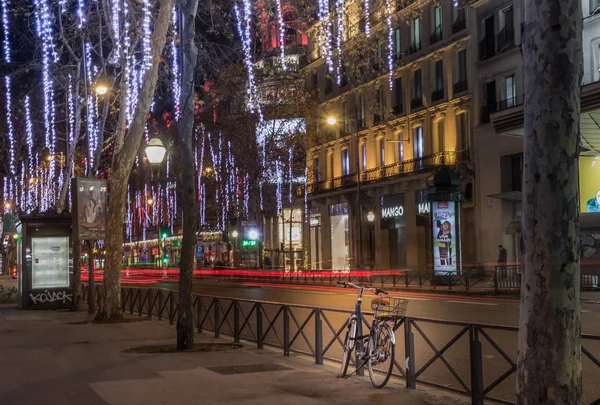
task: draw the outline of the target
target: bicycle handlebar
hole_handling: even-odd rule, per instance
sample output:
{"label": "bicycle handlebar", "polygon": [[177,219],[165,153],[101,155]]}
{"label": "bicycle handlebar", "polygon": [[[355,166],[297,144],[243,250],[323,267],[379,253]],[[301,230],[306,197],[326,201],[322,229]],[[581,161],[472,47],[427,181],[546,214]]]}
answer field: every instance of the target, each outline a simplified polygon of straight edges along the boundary
{"label": "bicycle handlebar", "polygon": [[342,286],[345,288],[351,287],[359,289],[362,289],[375,292],[375,294],[383,294],[388,295],[388,292],[378,288],[363,286],[357,285],[349,282],[343,281],[337,281],[337,284]]}

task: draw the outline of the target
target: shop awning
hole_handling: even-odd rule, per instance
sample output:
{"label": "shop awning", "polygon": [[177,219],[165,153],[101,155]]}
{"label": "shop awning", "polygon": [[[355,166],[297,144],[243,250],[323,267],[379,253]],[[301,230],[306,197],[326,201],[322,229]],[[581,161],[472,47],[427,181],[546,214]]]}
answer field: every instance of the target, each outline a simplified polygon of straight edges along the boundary
{"label": "shop awning", "polygon": [[488,197],[495,198],[508,201],[518,202],[522,200],[522,195],[521,191],[510,191],[512,192],[507,192],[495,194],[488,195]]}
{"label": "shop awning", "polygon": [[521,221],[520,219],[518,220],[514,220],[509,223],[506,229],[505,234],[508,235],[513,235],[521,232]]}

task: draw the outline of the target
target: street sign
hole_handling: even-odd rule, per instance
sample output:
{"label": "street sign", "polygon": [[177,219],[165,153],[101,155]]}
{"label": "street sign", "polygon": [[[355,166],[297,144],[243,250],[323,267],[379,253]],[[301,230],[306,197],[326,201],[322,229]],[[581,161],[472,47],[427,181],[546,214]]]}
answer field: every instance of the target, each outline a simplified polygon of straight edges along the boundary
{"label": "street sign", "polygon": [[204,255],[204,245],[196,245],[195,253],[196,255],[196,259],[202,259]]}

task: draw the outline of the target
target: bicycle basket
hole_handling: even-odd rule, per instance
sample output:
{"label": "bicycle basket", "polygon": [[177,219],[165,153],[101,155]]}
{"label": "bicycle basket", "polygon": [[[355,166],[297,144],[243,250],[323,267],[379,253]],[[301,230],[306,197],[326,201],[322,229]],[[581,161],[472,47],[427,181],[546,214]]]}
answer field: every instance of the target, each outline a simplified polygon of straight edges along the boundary
{"label": "bicycle basket", "polygon": [[374,310],[377,317],[393,318],[397,318],[404,317],[406,313],[408,303],[408,299],[397,298],[389,297],[389,304],[381,305],[378,306],[376,302],[372,302],[371,305],[372,310]]}

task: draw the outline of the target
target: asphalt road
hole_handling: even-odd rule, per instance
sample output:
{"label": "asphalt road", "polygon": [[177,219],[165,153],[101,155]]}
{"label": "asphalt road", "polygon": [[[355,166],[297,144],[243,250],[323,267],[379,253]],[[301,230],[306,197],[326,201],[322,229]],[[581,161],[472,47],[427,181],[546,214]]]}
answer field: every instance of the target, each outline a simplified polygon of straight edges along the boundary
{"label": "asphalt road", "polygon": [[[448,388],[465,391],[470,385],[469,348],[469,332],[461,325],[449,325],[420,320],[411,325],[415,344],[415,358],[418,380],[436,383]],[[519,300],[454,295],[390,292],[391,296],[409,299],[407,315],[411,317],[428,318],[449,321],[495,325],[518,326],[519,312]],[[194,292],[207,296],[212,296],[314,306],[351,311],[356,301],[357,290],[331,287],[275,285],[252,283],[221,282],[201,279],[194,281]],[[478,336],[482,344],[484,388],[488,387],[512,367],[504,356],[515,362],[517,354],[517,333],[488,327]],[[310,310],[301,308],[291,308],[290,334],[297,337],[290,348],[299,352],[312,353],[314,348],[315,325],[313,316],[303,327],[304,321],[310,316]],[[334,359],[341,358],[341,343],[334,337],[347,318],[347,314],[332,310],[323,312],[323,343],[325,348],[332,342],[324,356]],[[263,330],[274,324],[266,333],[265,343],[281,346],[283,327],[281,317],[274,321],[280,307],[276,305],[263,305]],[[600,369],[584,357],[584,405],[600,398]],[[582,303],[582,333],[600,335],[600,305]],[[255,313],[251,315],[252,303],[241,303],[242,338],[253,339],[256,335],[257,323]],[[515,378],[513,374],[490,390],[489,396],[506,400],[514,400]],[[227,334],[233,324],[232,312],[226,313],[231,301],[227,299],[220,299],[220,317],[223,322],[221,332]],[[399,368],[403,367],[406,358],[403,327],[396,332],[396,358]],[[210,299],[204,299],[205,329],[213,330],[214,308],[209,311]],[[585,340],[584,344],[596,357],[600,357],[600,341]],[[153,286],[174,289],[178,288],[176,282],[163,282]],[[462,332],[464,333],[435,360],[436,354]],[[363,310],[370,311],[371,294],[364,299]]]}

